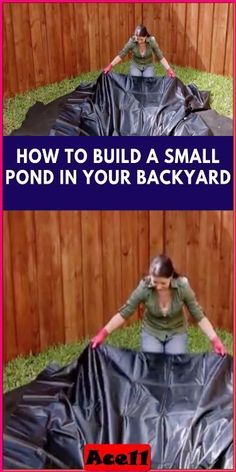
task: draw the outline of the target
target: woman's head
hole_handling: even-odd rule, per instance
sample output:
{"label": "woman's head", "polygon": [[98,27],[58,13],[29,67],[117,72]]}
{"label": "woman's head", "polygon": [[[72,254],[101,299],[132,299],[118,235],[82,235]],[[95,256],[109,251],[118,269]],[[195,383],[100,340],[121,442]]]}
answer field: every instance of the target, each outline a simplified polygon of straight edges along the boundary
{"label": "woman's head", "polygon": [[159,255],[153,259],[150,265],[149,272],[150,277],[151,275],[153,285],[155,286],[157,290],[167,289],[170,285],[170,283],[172,278],[177,278],[179,275],[175,270],[172,262],[170,258],[164,254],[160,254],[162,255]]}
{"label": "woman's head", "polygon": [[140,43],[145,42],[146,38],[150,36],[150,35],[147,30],[145,26],[141,24],[140,23],[135,29],[134,35],[137,42],[138,41]]}

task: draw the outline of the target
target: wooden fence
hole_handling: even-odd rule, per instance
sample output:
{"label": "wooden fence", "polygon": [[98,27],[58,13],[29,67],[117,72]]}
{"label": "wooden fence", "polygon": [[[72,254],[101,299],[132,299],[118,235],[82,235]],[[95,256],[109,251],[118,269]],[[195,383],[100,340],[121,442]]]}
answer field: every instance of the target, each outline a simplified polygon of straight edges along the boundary
{"label": "wooden fence", "polygon": [[136,285],[143,274],[147,272],[151,258],[163,250],[172,257],[177,270],[187,275],[205,311],[214,325],[232,330],[233,321],[233,212],[205,211],[150,211],[62,211],[18,212],[4,213],[4,356],[5,362],[19,354],[39,351],[55,343],[73,342],[86,335],[92,335],[116,312]]}
{"label": "wooden fence", "polygon": [[86,72],[103,68],[116,55],[133,32],[136,25],[143,22],[156,37],[167,59],[173,64],[193,67],[201,70],[228,75],[233,75],[233,4],[161,3],[60,3],[3,3],[4,33],[4,95],[8,96],[50,83],[54,82]]}

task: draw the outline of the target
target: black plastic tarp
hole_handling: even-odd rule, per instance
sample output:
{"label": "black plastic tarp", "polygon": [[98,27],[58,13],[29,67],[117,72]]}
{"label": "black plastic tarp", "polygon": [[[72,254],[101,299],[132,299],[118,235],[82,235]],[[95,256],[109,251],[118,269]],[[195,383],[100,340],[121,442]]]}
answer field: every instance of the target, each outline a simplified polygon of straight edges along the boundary
{"label": "black plastic tarp", "polygon": [[107,345],[93,351],[89,346],[76,361],[61,369],[49,368],[43,371],[36,380],[24,388],[5,395],[4,455],[4,467],[9,469],[32,468],[83,468],[83,448],[86,443],[99,444],[119,443],[132,444],[151,444],[152,468],[179,469],[228,469],[233,467],[232,458],[232,358],[228,355],[223,357],[210,353],[195,355],[168,355],[145,353],[118,349]]}
{"label": "black plastic tarp", "polygon": [[20,128],[12,133],[12,135],[43,135],[66,136],[204,136],[220,135],[225,136],[233,134],[232,120],[219,114],[210,108],[209,99],[209,92],[199,91],[194,84],[185,85],[177,78],[159,77],[143,78],[120,74],[111,73],[106,75],[102,73],[95,82],[88,84],[82,84],[70,94],[55,100],[47,105],[37,102],[28,112],[25,120]]}

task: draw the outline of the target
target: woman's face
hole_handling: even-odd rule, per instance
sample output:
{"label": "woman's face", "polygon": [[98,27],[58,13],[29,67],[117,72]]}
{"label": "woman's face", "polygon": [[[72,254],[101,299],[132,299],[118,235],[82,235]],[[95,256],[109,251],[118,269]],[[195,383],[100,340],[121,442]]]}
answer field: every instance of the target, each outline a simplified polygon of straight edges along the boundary
{"label": "woman's face", "polygon": [[165,277],[158,277],[152,276],[152,280],[154,287],[155,285],[156,290],[160,291],[168,289],[170,286],[170,284],[172,277],[167,278]]}
{"label": "woman's face", "polygon": [[145,37],[137,36],[136,37],[136,41],[140,44],[141,44],[145,43],[146,39],[146,35]]}

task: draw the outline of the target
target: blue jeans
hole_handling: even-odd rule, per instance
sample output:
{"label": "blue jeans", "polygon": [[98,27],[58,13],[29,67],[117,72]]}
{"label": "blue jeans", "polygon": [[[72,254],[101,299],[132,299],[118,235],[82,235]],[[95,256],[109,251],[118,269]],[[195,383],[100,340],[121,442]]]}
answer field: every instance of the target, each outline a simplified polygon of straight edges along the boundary
{"label": "blue jeans", "polygon": [[129,72],[131,76],[146,77],[153,77],[155,76],[154,67],[153,65],[148,66],[140,68],[139,68],[133,63],[131,63],[130,68],[130,72]]}
{"label": "blue jeans", "polygon": [[159,353],[172,354],[185,354],[187,351],[187,333],[176,334],[169,338],[165,342],[160,340],[154,336],[149,334],[142,328],[141,337],[141,350],[145,352]]}

